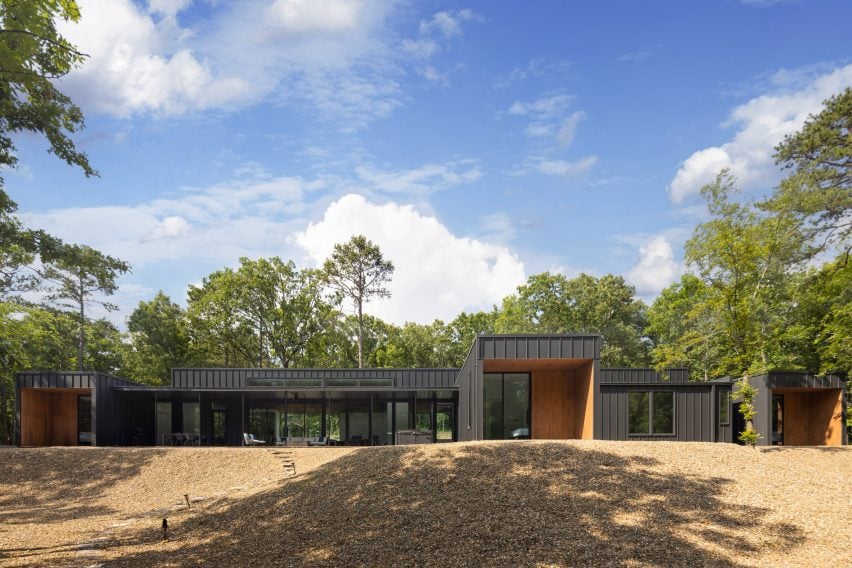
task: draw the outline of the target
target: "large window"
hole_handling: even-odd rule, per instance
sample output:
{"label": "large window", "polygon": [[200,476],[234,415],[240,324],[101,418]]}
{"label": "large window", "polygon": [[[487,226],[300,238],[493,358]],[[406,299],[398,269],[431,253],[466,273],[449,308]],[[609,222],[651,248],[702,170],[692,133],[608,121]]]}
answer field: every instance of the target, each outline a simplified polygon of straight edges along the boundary
{"label": "large window", "polygon": [[483,376],[484,420],[484,439],[521,439],[530,437],[530,382],[528,374],[502,374],[488,373]]}
{"label": "large window", "polygon": [[643,391],[633,391],[628,393],[628,434],[646,434],[669,435],[674,434],[674,393],[670,391],[659,391],[655,392]]}
{"label": "large window", "polygon": [[730,403],[731,391],[725,390],[721,390],[718,395],[719,401],[718,420],[720,425],[730,425]]}

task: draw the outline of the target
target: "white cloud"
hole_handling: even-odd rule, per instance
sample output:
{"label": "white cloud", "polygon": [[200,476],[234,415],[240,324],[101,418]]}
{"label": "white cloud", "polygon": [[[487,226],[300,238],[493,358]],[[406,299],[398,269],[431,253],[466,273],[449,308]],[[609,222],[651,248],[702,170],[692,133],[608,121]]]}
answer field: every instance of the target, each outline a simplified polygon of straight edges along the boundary
{"label": "white cloud", "polygon": [[578,124],[586,117],[586,113],[582,111],[578,111],[573,113],[567,118],[564,121],[557,134],[557,140],[562,147],[567,147],[573,142]]}
{"label": "white cloud", "polygon": [[530,121],[524,131],[530,138],[553,138],[559,146],[563,148],[569,146],[574,140],[579,123],[586,118],[586,113],[582,111],[576,111],[569,114],[568,110],[574,102],[575,96],[564,94],[557,94],[530,101],[515,101],[506,112],[508,115],[529,117]]}
{"label": "white cloud", "polygon": [[657,235],[646,240],[639,248],[639,261],[626,273],[626,280],[636,288],[638,294],[646,299],[652,298],[658,294],[667,286],[679,278],[683,273],[683,264],[675,260],[672,244],[665,236]]}
{"label": "white cloud", "polygon": [[186,220],[179,216],[170,216],[163,219],[161,222],[147,238],[147,240],[170,239],[187,234],[190,230],[190,225]]}
{"label": "white cloud", "polygon": [[276,0],[267,10],[272,25],[291,33],[306,33],[318,31],[325,32],[336,32],[353,28],[358,25],[361,4],[352,0]]}
{"label": "white cloud", "polygon": [[497,76],[494,82],[494,89],[504,89],[530,78],[563,81],[571,66],[569,62],[560,59],[550,60],[543,58],[533,58],[524,66],[514,68],[507,73]]}
{"label": "white cloud", "polygon": [[403,75],[408,59],[393,48],[385,29],[386,18],[395,8],[395,2],[340,0],[247,0],[230,4],[211,3],[205,21],[182,27],[176,16],[191,3],[183,0],[156,0],[149,3],[147,12],[131,0],[81,0],[82,17],[79,23],[59,22],[61,32],[90,57],[80,67],[61,80],[63,88],[87,111],[100,112],[123,118],[144,112],[167,117],[215,109],[233,110],[268,98],[310,112],[319,111],[318,118],[336,121],[345,132],[361,128],[373,120],[387,116],[403,99],[396,77]]}
{"label": "white cloud", "polygon": [[[74,71],[60,82],[73,98],[98,111],[120,116],[146,111],[168,115],[231,104],[247,100],[252,95],[249,83],[245,79],[232,75],[215,73],[207,62],[197,57],[192,50],[182,45],[181,34],[176,32],[173,18],[166,17],[159,24],[129,0],[84,0],[80,2],[82,15],[79,23],[58,22],[59,31],[89,56],[80,69]],[[151,9],[173,15],[186,3],[155,2]]]}
{"label": "white cloud", "polygon": [[367,166],[360,166],[355,169],[358,177],[372,189],[378,191],[395,194],[405,194],[423,196],[458,185],[478,181],[483,175],[476,161],[464,160],[442,164],[427,164],[414,169],[390,171],[385,171]]}
{"label": "white cloud", "polygon": [[685,160],[668,187],[669,196],[674,203],[680,203],[697,194],[703,185],[711,182],[722,168],[729,168],[744,188],[774,183],[781,174],[773,159],[774,147],[780,143],[786,135],[794,133],[801,128],[809,114],[818,113],[824,100],[852,84],[852,63],[818,77],[805,86],[792,92],[786,91],[763,95],[752,99],[736,108],[723,126],[738,126],[739,130],[729,142],[697,151]]}
{"label": "white cloud", "polygon": [[474,239],[455,236],[434,217],[422,215],[413,206],[391,203],[376,205],[357,195],[346,195],[329,206],[321,221],[311,224],[302,232],[296,235],[295,240],[317,264],[322,262],[330,253],[335,243],[347,241],[352,235],[363,234],[380,246],[385,257],[394,263],[396,269],[390,287],[392,298],[368,304],[368,312],[395,323],[407,321],[427,323],[436,318],[451,319],[462,310],[486,309],[514,291],[525,280],[524,265],[508,248]]}
{"label": "white cloud", "polygon": [[505,243],[514,240],[516,233],[516,224],[506,212],[499,212],[480,216],[480,236],[484,241]]}
{"label": "white cloud", "polygon": [[[568,160],[537,158],[533,159],[531,169],[539,173],[548,175],[575,176],[581,175],[589,171],[598,161],[598,156],[588,156],[574,162]],[[523,171],[528,171],[528,168]]]}
{"label": "white cloud", "polygon": [[530,102],[516,101],[512,104],[508,110],[508,114],[525,116],[530,115],[539,118],[550,118],[556,115],[562,114],[572,103],[575,97],[565,94],[559,94],[538,99]]}
{"label": "white cloud", "polygon": [[434,14],[430,20],[421,21],[419,28],[419,32],[421,36],[426,36],[439,32],[446,39],[462,36],[462,22],[481,19],[469,8],[456,11],[444,11]]}

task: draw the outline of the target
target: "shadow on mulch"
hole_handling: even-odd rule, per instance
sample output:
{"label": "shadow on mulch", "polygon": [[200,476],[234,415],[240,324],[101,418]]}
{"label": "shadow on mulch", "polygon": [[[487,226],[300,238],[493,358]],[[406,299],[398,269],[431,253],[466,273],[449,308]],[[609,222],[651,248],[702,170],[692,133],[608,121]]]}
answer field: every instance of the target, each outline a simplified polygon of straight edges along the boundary
{"label": "shadow on mulch", "polygon": [[[114,447],[104,451],[97,448],[82,448],[71,451],[67,448],[46,449],[40,448],[36,450],[20,450],[4,453],[0,468],[0,483],[5,488],[0,495],[0,526],[33,523],[45,524],[93,515],[111,514],[117,511],[94,503],[102,492],[120,480],[130,478],[138,474],[145,464],[166,451],[153,449],[142,451],[117,451]],[[24,494],[15,490],[15,484],[32,482],[38,485],[38,491]],[[74,502],[80,505],[55,507],[60,502]]]}
{"label": "shadow on mulch", "polygon": [[[801,529],[792,525],[765,521],[767,509],[727,504],[718,497],[732,479],[663,474],[647,469],[659,463],[652,458],[626,457],[564,444],[511,444],[456,447],[425,452],[413,447],[377,448],[351,453],[314,471],[241,500],[222,510],[207,511],[173,523],[171,543],[160,543],[158,525],[128,533],[105,547],[110,566],[191,565],[529,565],[537,563],[564,565],[647,565],[732,566],[737,555],[751,555],[758,551],[749,538],[755,528],[761,530],[760,544],[776,553],[799,546],[806,540]],[[701,529],[692,529],[691,536],[712,544],[723,553],[701,548],[685,538],[681,529],[688,523],[700,523]]]}

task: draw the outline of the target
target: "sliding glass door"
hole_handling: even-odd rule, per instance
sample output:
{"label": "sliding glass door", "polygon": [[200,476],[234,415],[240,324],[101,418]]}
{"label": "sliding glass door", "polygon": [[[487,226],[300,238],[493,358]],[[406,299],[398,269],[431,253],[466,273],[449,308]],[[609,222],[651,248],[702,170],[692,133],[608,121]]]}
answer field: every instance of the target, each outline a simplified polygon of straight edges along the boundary
{"label": "sliding glass door", "polygon": [[529,374],[513,373],[486,373],[483,377],[484,423],[484,439],[524,439],[530,437],[530,378]]}

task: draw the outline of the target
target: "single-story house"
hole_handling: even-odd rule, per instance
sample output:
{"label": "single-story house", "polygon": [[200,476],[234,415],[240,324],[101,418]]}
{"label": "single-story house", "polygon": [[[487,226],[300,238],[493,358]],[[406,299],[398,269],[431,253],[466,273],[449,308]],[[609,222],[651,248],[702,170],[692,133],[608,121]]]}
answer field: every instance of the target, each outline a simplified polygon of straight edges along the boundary
{"label": "single-story house", "polygon": [[[432,442],[507,439],[578,439],[734,442],[741,427],[737,421],[736,402],[732,400],[733,379],[700,382],[688,381],[686,369],[671,369],[662,374],[650,369],[609,369],[600,367],[601,335],[484,335],[476,337],[462,368],[356,369],[173,368],[170,386],[150,386],[94,372],[37,371],[17,374],[15,440],[22,446],[65,445],[156,445],[327,444],[380,445]],[[759,444],[814,445],[846,445],[844,376],[817,377],[802,373],[772,373],[751,379],[759,392],[756,427],[763,436]]]}

